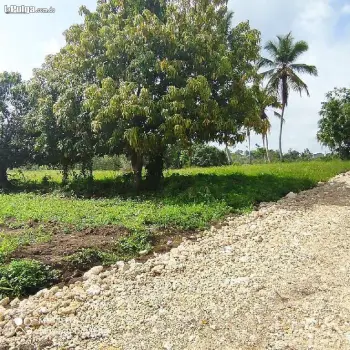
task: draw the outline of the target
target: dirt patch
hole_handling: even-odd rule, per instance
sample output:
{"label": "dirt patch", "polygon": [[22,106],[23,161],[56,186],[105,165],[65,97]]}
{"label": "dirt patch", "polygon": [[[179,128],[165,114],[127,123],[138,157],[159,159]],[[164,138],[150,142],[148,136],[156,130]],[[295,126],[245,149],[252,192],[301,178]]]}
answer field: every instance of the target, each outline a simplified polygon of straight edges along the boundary
{"label": "dirt patch", "polygon": [[[116,226],[108,226],[93,228],[89,228],[77,231],[72,228],[55,226],[49,224],[45,229],[49,230],[52,235],[51,240],[47,242],[24,246],[21,247],[11,254],[11,258],[16,259],[34,259],[58,269],[62,271],[62,282],[67,283],[71,283],[77,280],[85,271],[72,268],[65,258],[66,257],[86,248],[94,248],[105,252],[113,250],[117,241],[122,237],[129,233],[128,229]],[[86,266],[87,270],[91,266]]]}
{"label": "dirt patch", "polygon": [[[42,243],[38,243],[30,245],[22,246],[12,253],[10,259],[33,259],[58,269],[62,272],[61,284],[69,284],[79,280],[84,272],[95,265],[93,261],[91,265],[87,265],[82,269],[78,270],[72,267],[70,263],[65,258],[83,249],[92,248],[104,252],[110,252],[114,250],[119,239],[128,235],[130,231],[124,227],[112,226],[107,226],[91,228],[87,228],[82,230],[77,230],[73,227],[65,226],[60,226],[55,223],[45,224],[45,229],[52,235],[50,241]],[[152,244],[153,248],[151,252],[144,256],[135,257],[137,261],[144,262],[155,255],[153,253],[163,253],[169,251],[180,244],[185,236],[188,239],[195,239],[196,231],[181,231],[169,228],[165,230],[160,229],[153,231],[153,235]],[[14,229],[6,228],[6,233],[11,234],[20,233],[24,227],[36,228],[40,223],[35,222],[29,222],[20,229]]]}
{"label": "dirt patch", "polygon": [[113,226],[105,226],[107,227],[91,228],[85,229],[81,231],[74,231],[67,233],[62,232],[62,229],[58,228],[54,228],[52,231],[53,234],[52,238],[49,242],[22,247],[12,254],[12,257],[19,258],[32,258],[51,265],[56,265],[61,262],[63,257],[70,255],[84,248],[95,248],[104,251],[110,250],[118,239],[128,233],[127,229]]}

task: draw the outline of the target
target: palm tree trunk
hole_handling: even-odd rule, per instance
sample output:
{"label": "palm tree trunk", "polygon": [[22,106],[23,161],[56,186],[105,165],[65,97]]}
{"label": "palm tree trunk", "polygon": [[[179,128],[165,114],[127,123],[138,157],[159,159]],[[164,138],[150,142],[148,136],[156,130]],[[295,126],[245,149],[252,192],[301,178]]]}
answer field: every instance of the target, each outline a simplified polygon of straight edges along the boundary
{"label": "palm tree trunk", "polygon": [[250,134],[250,130],[248,130],[247,133],[248,138],[248,142],[249,158],[249,164],[252,164],[251,149],[251,143]]}
{"label": "palm tree trunk", "polygon": [[279,142],[279,146],[280,160],[283,161],[283,157],[282,144],[282,136],[283,126],[284,118],[285,106],[285,102],[282,107],[282,111],[280,123],[280,127]]}
{"label": "palm tree trunk", "polygon": [[267,134],[265,134],[266,142],[265,144],[266,148],[265,146],[266,152],[267,160],[270,164],[271,161],[269,155],[269,151],[268,138]]}
{"label": "palm tree trunk", "polygon": [[[266,149],[265,140],[265,134],[262,134],[262,136],[263,148]],[[267,162],[267,159],[265,154],[264,159],[264,161]]]}
{"label": "palm tree trunk", "polygon": [[229,164],[231,165],[233,163],[232,158],[230,151],[228,147],[228,146],[227,142],[225,145],[225,149],[228,161]]}

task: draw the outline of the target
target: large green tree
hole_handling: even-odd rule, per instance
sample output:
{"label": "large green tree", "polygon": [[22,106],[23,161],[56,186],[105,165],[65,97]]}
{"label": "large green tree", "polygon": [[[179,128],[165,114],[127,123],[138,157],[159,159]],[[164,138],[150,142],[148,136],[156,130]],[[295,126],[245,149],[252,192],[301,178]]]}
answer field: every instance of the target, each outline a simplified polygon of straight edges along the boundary
{"label": "large green tree", "polygon": [[259,32],[251,29],[247,22],[231,28],[229,24],[230,18],[225,0],[211,2],[204,0],[188,1],[184,0],[154,3],[150,6],[151,1],[112,0],[98,5],[96,12],[91,12],[82,6],[81,12],[84,16],[84,23],[70,28],[66,34],[68,44],[65,49],[71,53],[75,65],[84,67],[95,80],[85,91],[84,97],[86,110],[93,119],[94,130],[98,138],[106,141],[110,149],[117,153],[126,153],[131,159],[136,188],[140,186],[143,166],[146,164],[148,178],[157,185],[162,175],[164,153],[168,145],[179,143],[185,147],[193,143],[215,141],[222,143],[234,143],[242,137],[243,120],[254,104],[253,94],[249,85],[256,76],[255,65],[259,52]]}
{"label": "large green tree", "polygon": [[268,88],[279,93],[282,105],[282,115],[280,123],[279,146],[280,157],[283,161],[282,142],[282,136],[284,115],[288,102],[291,89],[301,94],[304,92],[309,96],[309,91],[305,82],[300,78],[299,74],[307,74],[317,76],[317,68],[314,66],[301,63],[297,63],[298,58],[309,49],[307,42],[303,41],[295,41],[291,33],[284,36],[277,36],[277,41],[268,41],[264,48],[270,56],[272,58],[261,58],[260,63],[260,67],[266,67],[270,69],[262,74],[264,77],[268,78]]}
{"label": "large green tree", "polygon": [[27,114],[29,105],[27,92],[25,83],[23,82],[20,73],[4,72],[0,74],[0,187],[4,187],[8,184],[7,171],[10,168],[21,166],[30,160],[31,152],[31,138],[27,131],[25,120],[25,115]]}
{"label": "large green tree", "polygon": [[67,182],[68,170],[78,163],[82,164],[82,172],[92,175],[92,159],[95,153],[96,141],[92,129],[90,115],[83,108],[83,96],[90,73],[88,67],[82,67],[76,64],[68,51],[64,49],[59,54],[47,57],[41,68],[34,71],[34,75],[29,84],[29,89],[31,100],[31,109],[28,117],[35,133],[35,163],[61,167],[63,171],[63,179]]}
{"label": "large green tree", "polygon": [[329,147],[333,151],[339,154],[342,159],[350,159],[350,89],[344,88],[336,88],[326,95],[326,101],[322,103],[322,108],[320,112],[321,118],[319,122],[319,131],[317,135],[319,141],[324,145]]}

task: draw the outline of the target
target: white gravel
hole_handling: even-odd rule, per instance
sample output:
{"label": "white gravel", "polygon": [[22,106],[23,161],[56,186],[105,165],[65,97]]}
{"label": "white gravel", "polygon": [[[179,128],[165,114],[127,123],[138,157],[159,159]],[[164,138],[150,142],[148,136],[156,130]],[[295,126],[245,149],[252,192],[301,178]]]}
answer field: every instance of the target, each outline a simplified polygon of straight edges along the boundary
{"label": "white gravel", "polygon": [[346,173],[312,190],[288,197],[274,204],[263,204],[260,210],[247,215],[228,219],[227,225],[218,230],[213,228],[196,242],[186,241],[178,247],[143,264],[138,264],[132,261],[127,264],[118,263],[111,271],[101,272],[102,268],[94,268],[85,281],[60,290],[56,287],[39,292],[37,296],[8,305],[8,300],[0,303],[1,328],[0,349],[94,349],[109,350],[166,349],[208,350],[267,349],[275,350],[310,349],[350,349],[350,173]]}

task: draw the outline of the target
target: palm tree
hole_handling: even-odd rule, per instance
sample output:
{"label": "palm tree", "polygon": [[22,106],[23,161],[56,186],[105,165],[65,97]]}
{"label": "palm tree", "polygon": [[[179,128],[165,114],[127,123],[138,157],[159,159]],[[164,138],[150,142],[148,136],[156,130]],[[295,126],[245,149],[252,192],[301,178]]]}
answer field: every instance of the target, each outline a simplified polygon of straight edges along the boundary
{"label": "palm tree", "polygon": [[270,132],[271,126],[266,110],[269,107],[281,109],[281,103],[279,102],[275,92],[269,91],[266,87],[264,88],[257,84],[253,87],[255,102],[256,100],[256,116],[255,123],[253,126],[255,133],[262,135],[263,145],[265,149],[266,153],[266,160],[270,163],[268,144],[268,133]]}
{"label": "palm tree", "polygon": [[258,132],[262,135],[263,147],[265,148],[266,154],[266,161],[270,163],[268,140],[268,135],[270,132],[271,128],[271,124],[267,115],[265,111],[264,111],[261,117],[261,121],[260,126]]}
{"label": "palm tree", "polygon": [[252,130],[256,131],[260,123],[260,116],[255,114],[251,114],[244,119],[244,125],[248,142],[249,163],[250,164],[252,163],[251,148],[251,132]]}
{"label": "palm tree", "polygon": [[284,36],[277,36],[278,41],[268,41],[264,49],[270,54],[271,59],[265,58],[261,58],[259,65],[260,68],[265,67],[271,68],[269,70],[263,73],[263,77],[267,77],[269,79],[268,84],[269,89],[276,92],[281,96],[282,108],[279,141],[279,149],[281,161],[283,160],[282,145],[282,134],[285,109],[287,107],[290,90],[298,91],[301,95],[304,90],[309,97],[308,87],[296,73],[303,73],[315,76],[318,74],[316,66],[299,63],[295,61],[310,48],[305,41],[299,41],[295,42],[291,32]]}

